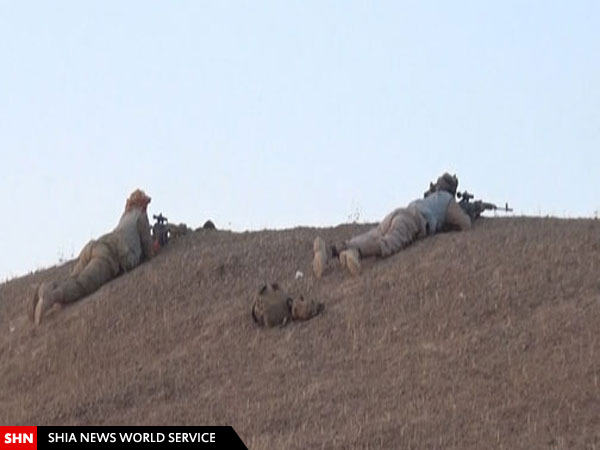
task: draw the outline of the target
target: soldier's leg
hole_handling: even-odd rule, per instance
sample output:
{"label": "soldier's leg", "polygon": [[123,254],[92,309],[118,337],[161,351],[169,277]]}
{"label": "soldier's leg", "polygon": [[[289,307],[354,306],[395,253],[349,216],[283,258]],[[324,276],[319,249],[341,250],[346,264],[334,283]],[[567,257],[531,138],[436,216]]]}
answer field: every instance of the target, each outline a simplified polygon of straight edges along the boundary
{"label": "soldier's leg", "polygon": [[337,247],[343,248],[339,253],[339,259],[341,266],[347,268],[352,275],[359,275],[361,268],[361,259],[365,257],[380,256],[380,241],[382,237],[381,231],[377,226],[368,231],[352,238]]}
{"label": "soldier's leg", "polygon": [[69,303],[80,299],[85,296],[90,294],[114,277],[110,262],[102,257],[93,257],[87,266],[75,277],[71,277],[62,284],[62,297],[59,301],[62,303]]}
{"label": "soldier's leg", "polygon": [[421,218],[416,210],[410,209],[397,210],[397,214],[393,218],[390,226],[387,232],[380,241],[380,253],[382,257],[387,257],[401,250],[409,245],[417,239],[422,233]]}
{"label": "soldier's leg", "polygon": [[35,312],[37,304],[39,300],[39,296],[40,284],[35,284],[30,287],[28,294],[29,300],[27,306],[27,313],[31,321],[35,321]]}
{"label": "soldier's leg", "polygon": [[117,276],[119,272],[118,256],[116,250],[108,243],[104,241],[97,241],[93,247],[90,261],[86,266],[75,278],[77,286],[72,284],[68,287],[71,289],[65,292],[65,297],[64,302],[74,301],[78,299],[82,296],[78,287],[82,289],[83,295],[87,295],[93,292],[108,281]]}
{"label": "soldier's leg", "polygon": [[313,246],[313,273],[317,278],[321,278],[328,264],[329,257],[325,241],[320,237],[316,237]]}
{"label": "soldier's leg", "polygon": [[77,261],[74,267],[72,268],[71,273],[72,276],[75,276],[81,272],[87,265],[90,262],[95,241],[92,240],[86,244],[83,248],[80,253]]}
{"label": "soldier's leg", "polygon": [[456,201],[452,200],[449,205],[446,216],[446,225],[453,229],[464,231],[469,230],[472,224],[470,218],[461,208]]}
{"label": "soldier's leg", "polygon": [[80,299],[96,290],[103,284],[115,277],[118,273],[112,260],[110,251],[106,245],[100,243],[95,245],[91,253],[91,258],[87,265],[75,276],[71,276],[60,282],[53,282],[43,283],[40,287],[38,294],[39,299],[35,308],[34,319],[36,324],[39,324],[44,313],[55,303],[59,303],[63,304],[73,302]]}
{"label": "soldier's leg", "polygon": [[341,266],[347,268],[350,273],[355,276],[359,274],[361,269],[361,254],[357,248],[351,247],[339,253],[339,259]]}
{"label": "soldier's leg", "polygon": [[33,309],[33,320],[37,326],[40,322],[45,313],[57,300],[61,296],[60,283],[56,281],[51,281],[49,282],[43,282],[39,287],[37,291],[37,301]]}
{"label": "soldier's leg", "polygon": [[349,249],[353,248],[358,250],[362,258],[376,256],[380,256],[380,242],[382,238],[382,234],[377,226],[368,231],[352,238],[348,241],[345,242],[345,247]]}

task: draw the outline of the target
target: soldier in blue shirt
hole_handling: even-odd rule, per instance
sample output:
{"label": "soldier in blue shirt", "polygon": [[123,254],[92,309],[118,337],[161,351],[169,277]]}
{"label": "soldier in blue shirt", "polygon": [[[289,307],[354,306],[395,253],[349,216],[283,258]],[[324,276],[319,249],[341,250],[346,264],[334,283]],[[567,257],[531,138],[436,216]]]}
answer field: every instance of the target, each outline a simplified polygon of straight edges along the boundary
{"label": "soldier in blue shirt", "polygon": [[470,229],[471,221],[468,215],[463,211],[455,200],[458,183],[457,177],[444,172],[437,180],[435,184],[431,183],[429,191],[425,192],[425,197],[414,201],[404,208],[398,208],[390,213],[375,227],[368,231],[340,244],[335,245],[328,249],[326,243],[321,237],[317,237],[314,242],[313,272],[317,278],[321,277],[328,264],[329,257],[338,257],[342,267],[346,267],[352,275],[360,274],[360,262],[362,258],[375,256],[382,257],[387,257],[403,249],[416,240],[436,233],[443,230],[452,229],[461,231]]}

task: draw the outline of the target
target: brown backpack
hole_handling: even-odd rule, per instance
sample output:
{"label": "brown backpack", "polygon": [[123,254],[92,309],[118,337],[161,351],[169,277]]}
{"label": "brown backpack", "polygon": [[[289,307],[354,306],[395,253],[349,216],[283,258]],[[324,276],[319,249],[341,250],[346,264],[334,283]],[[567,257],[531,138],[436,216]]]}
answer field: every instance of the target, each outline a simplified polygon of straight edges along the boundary
{"label": "brown backpack", "polygon": [[302,296],[295,298],[280,289],[278,283],[267,283],[260,288],[253,301],[251,312],[253,319],[259,326],[272,327],[279,325],[283,327],[291,320],[308,320],[323,311],[325,305],[311,300],[305,300]]}

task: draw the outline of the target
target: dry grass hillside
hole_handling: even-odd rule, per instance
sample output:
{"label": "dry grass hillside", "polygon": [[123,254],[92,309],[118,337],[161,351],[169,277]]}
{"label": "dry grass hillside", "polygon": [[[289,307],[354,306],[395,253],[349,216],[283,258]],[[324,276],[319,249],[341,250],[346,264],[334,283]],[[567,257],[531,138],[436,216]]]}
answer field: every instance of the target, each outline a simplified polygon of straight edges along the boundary
{"label": "dry grass hillside", "polygon": [[[442,234],[419,242],[387,260],[365,262],[362,275],[354,279],[336,267],[320,281],[311,276],[312,241],[318,233],[329,240],[347,238],[368,226],[348,225],[330,229],[297,228],[292,230],[239,233],[200,230],[171,243],[158,257],[110,283],[86,299],[71,306],[52,310],[37,329],[26,317],[26,297],[31,284],[68,273],[69,264],[0,284],[0,424],[63,424],[167,424],[232,425],[250,449],[487,449],[600,449],[600,221],[535,218],[482,219],[471,232]],[[262,281],[277,281],[289,291],[314,297],[326,304],[323,314],[309,321],[268,330],[257,329],[250,316],[250,299]],[[304,279],[294,280],[297,269],[305,273]]]}

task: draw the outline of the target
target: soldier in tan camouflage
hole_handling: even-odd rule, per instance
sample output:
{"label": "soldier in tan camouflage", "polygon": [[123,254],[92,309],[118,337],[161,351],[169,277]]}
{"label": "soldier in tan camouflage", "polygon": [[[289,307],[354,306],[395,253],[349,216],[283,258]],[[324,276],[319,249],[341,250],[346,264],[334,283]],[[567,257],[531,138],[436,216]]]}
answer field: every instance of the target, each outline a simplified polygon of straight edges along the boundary
{"label": "soldier in tan camouflage", "polygon": [[456,176],[445,173],[437,179],[436,184],[430,183],[430,189],[425,194],[425,198],[413,201],[406,208],[398,208],[390,213],[375,227],[368,231],[340,244],[328,248],[325,242],[321,237],[317,237],[314,242],[313,272],[317,278],[321,277],[326,268],[331,257],[338,257],[342,267],[346,267],[352,275],[360,274],[361,259],[368,257],[387,257],[398,252],[416,240],[447,229],[462,230],[468,230],[471,226],[471,221],[469,217],[460,207],[455,200],[458,183]]}
{"label": "soldier in tan camouflage", "polygon": [[64,304],[76,301],[97,290],[100,286],[124,272],[131,270],[143,261],[151,258],[153,253],[150,226],[146,210],[148,203],[152,200],[143,191],[138,189],[132,193],[126,202],[125,210],[120,219],[119,223],[113,231],[91,241],[83,248],[69,277],[63,280],[43,282],[33,293],[30,305],[30,314],[36,325],[39,324],[45,312],[56,303]]}

